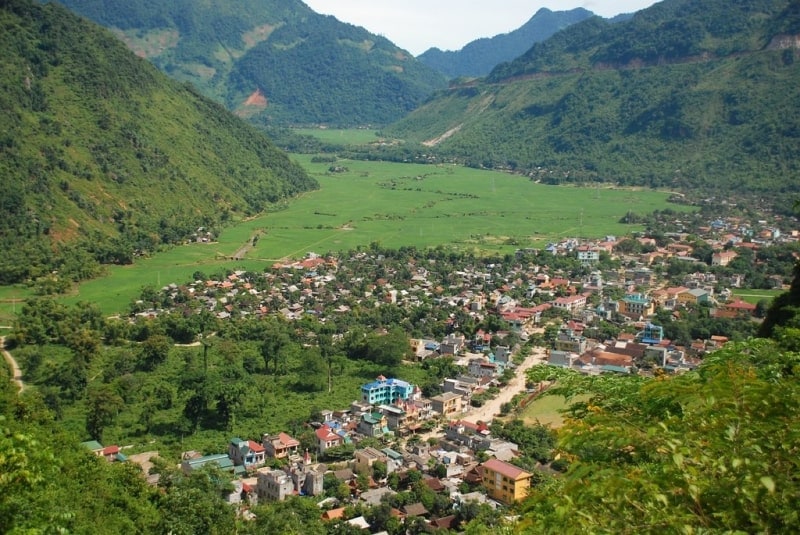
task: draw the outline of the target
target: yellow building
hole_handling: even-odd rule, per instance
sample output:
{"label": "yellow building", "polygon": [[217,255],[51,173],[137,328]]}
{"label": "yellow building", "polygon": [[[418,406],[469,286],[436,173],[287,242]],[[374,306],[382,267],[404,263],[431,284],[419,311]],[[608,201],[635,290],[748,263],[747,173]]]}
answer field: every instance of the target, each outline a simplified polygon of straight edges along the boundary
{"label": "yellow building", "polygon": [[487,490],[487,494],[492,498],[505,504],[509,505],[526,497],[530,486],[532,474],[525,471],[511,464],[495,459],[491,459],[483,463],[483,485]]}

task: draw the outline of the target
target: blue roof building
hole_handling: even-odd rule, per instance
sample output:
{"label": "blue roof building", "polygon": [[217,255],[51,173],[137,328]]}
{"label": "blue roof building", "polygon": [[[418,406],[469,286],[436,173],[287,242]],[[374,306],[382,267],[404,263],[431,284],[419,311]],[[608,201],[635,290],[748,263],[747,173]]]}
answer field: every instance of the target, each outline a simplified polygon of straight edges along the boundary
{"label": "blue roof building", "polygon": [[400,400],[408,400],[413,394],[415,389],[414,385],[404,381],[392,378],[388,379],[380,375],[376,381],[366,384],[361,387],[362,397],[362,401],[372,404],[392,404]]}

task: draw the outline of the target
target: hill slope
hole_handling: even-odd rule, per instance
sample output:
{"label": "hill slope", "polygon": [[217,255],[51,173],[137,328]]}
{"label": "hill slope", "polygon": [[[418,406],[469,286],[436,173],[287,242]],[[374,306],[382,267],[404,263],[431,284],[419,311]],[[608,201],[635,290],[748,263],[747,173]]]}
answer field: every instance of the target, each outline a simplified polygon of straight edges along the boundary
{"label": "hill slope", "polygon": [[435,147],[440,154],[456,157],[474,165],[510,168],[530,173],[532,178],[550,182],[597,180],[699,190],[711,193],[745,191],[779,196],[800,191],[800,168],[796,156],[800,147],[800,114],[796,105],[800,96],[798,53],[800,14],[796,2],[772,0],[749,2],[666,0],[636,14],[631,20],[612,25],[596,17],[563,30],[511,63],[498,66],[485,81],[443,92],[386,132]]}
{"label": "hill slope", "polygon": [[531,19],[518,29],[508,33],[472,41],[457,51],[443,51],[437,48],[431,48],[416,58],[450,78],[465,77],[479,77],[488,75],[494,67],[501,63],[511,61],[524,53],[535,43],[543,41],[562,29],[592,16],[591,12],[582,8],[555,12],[542,7]]}
{"label": "hill slope", "polygon": [[111,29],[134,50],[177,79],[192,82],[205,94],[225,104],[230,109],[259,123],[359,125],[384,124],[398,119],[418,105],[436,89],[444,87],[445,78],[384,38],[370,33],[363,29],[314,12],[299,0],[226,0],[153,2],[145,0],[65,0],[62,4]]}
{"label": "hill slope", "polygon": [[257,212],[282,199],[317,186],[315,181],[260,133],[187,86],[172,81],[147,62],[136,57],[108,32],[56,5],[41,6],[25,0],[8,0],[0,4],[0,165],[4,191],[0,199],[0,283],[16,282],[58,269],[63,276],[78,279],[93,275],[98,262],[130,262],[137,251],[150,251],[160,243],[181,241],[201,226],[213,226],[230,217]]}

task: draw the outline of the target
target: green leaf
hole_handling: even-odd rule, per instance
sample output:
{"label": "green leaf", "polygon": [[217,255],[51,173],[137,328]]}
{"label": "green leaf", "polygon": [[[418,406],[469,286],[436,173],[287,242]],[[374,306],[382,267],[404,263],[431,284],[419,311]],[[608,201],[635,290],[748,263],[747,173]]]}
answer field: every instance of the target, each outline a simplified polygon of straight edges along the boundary
{"label": "green leaf", "polygon": [[762,476],[760,479],[761,483],[765,486],[770,493],[773,493],[775,490],[775,483],[773,479],[771,477],[767,476]]}

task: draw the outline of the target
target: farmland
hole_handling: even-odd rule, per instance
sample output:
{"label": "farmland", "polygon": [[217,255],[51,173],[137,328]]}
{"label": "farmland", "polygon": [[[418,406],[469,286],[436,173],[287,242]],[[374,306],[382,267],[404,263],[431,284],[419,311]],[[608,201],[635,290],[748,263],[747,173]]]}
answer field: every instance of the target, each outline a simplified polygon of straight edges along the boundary
{"label": "farmland", "polygon": [[[620,224],[619,220],[628,210],[643,214],[666,206],[667,193],[635,189],[559,187],[536,184],[523,177],[497,172],[458,167],[359,161],[313,162],[310,155],[295,155],[296,159],[320,182],[321,187],[258,217],[242,221],[224,231],[215,243],[186,245],[140,259],[132,266],[109,266],[106,276],[83,283],[65,299],[69,302],[86,301],[98,303],[105,314],[122,312],[144,285],[158,286],[188,280],[195,271],[210,273],[226,269],[262,270],[277,260],[300,256],[310,251],[324,253],[350,249],[376,242],[386,247],[414,246],[420,248],[444,246],[484,253],[506,253],[522,247],[542,248],[549,242],[565,237],[600,237],[610,234],[618,235],[638,230],[637,226]],[[7,316],[12,303],[3,303],[2,315]],[[230,260],[239,251],[240,260]],[[674,210],[685,207],[670,205]]]}

